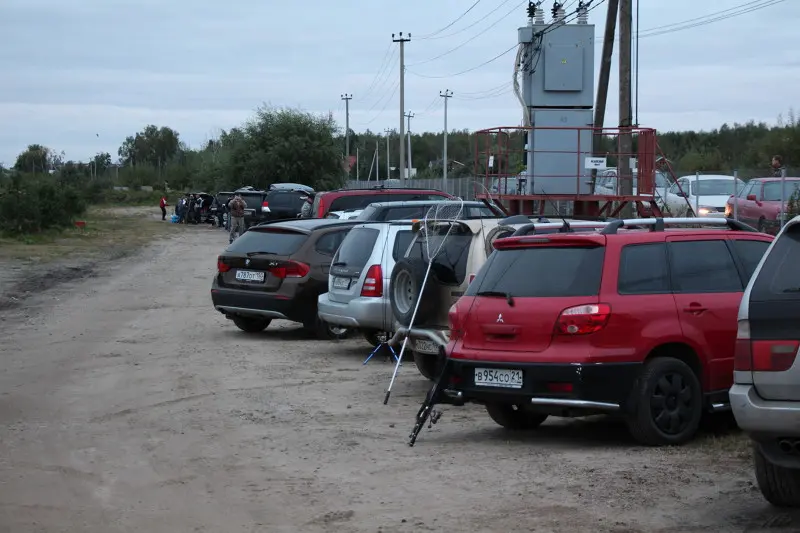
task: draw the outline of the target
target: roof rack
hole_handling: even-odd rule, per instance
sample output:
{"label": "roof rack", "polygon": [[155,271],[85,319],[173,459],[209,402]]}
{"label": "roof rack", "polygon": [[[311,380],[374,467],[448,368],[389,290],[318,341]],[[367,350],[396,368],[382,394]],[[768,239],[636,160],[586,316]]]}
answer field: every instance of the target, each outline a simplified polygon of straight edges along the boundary
{"label": "roof rack", "polygon": [[666,225],[702,225],[725,226],[730,230],[752,232],[758,232],[758,230],[748,225],[736,220],[727,218],[712,218],[685,217],[681,218],[648,218],[616,220],[607,223],[601,233],[605,235],[616,234],[620,228],[631,227],[651,226],[650,231],[664,231]]}
{"label": "roof rack", "polygon": [[535,223],[527,224],[517,229],[512,235],[512,237],[524,236],[534,234],[539,230],[543,230],[558,229],[558,233],[568,233],[572,232],[572,228],[583,228],[587,229],[596,228],[600,229],[608,226],[608,222],[590,221],[573,221],[566,224],[562,221],[557,222]]}

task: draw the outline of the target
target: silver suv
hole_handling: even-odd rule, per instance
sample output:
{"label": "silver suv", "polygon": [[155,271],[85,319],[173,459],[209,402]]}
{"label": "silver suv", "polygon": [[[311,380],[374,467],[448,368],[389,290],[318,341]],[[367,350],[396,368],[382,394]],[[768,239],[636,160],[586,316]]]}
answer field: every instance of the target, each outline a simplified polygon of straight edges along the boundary
{"label": "silver suv", "polygon": [[743,295],[738,314],[738,329],[734,363],[734,383],[729,393],[732,410],[739,426],[754,442],[754,462],[757,481],[763,496],[775,506],[800,508],[800,266],[800,216],[787,223],[767,250],[757,267]]}
{"label": "silver suv", "polygon": [[318,315],[325,322],[359,329],[367,341],[374,345],[384,342],[394,333],[394,319],[388,297],[389,277],[397,259],[402,257],[413,238],[411,221],[367,223],[356,225],[344,239],[332,261],[327,292],[318,296]]}

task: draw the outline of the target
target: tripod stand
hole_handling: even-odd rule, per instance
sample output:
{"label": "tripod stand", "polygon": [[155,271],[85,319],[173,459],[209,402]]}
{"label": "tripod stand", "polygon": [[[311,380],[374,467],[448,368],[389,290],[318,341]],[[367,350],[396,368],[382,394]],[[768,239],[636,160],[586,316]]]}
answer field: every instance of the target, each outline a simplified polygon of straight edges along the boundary
{"label": "tripod stand", "polygon": [[398,357],[393,347],[387,342],[382,342],[377,344],[373,350],[362,364],[365,365],[373,358],[373,356],[377,354],[379,350],[385,346],[389,349],[395,362],[398,362]]}

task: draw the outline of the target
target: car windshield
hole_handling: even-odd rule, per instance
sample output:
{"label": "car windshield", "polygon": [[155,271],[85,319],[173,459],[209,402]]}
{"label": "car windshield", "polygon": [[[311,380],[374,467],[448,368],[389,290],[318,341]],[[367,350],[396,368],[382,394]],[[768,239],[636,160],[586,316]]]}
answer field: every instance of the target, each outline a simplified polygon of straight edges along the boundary
{"label": "car windshield", "polygon": [[[764,183],[763,191],[763,201],[781,201],[782,197],[782,189],[780,181],[772,181]],[[785,185],[785,193],[783,197],[787,202],[791,195],[800,188],[800,180],[786,180]]]}
{"label": "car windshield", "polygon": [[[704,180],[690,181],[691,185],[691,194],[694,196],[706,196],[723,195],[728,196],[733,194],[734,183],[732,179],[708,179]],[[739,180],[737,187],[742,187],[745,183]]]}
{"label": "car windshield", "polygon": [[308,234],[271,228],[270,229],[251,228],[229,245],[225,251],[235,253],[264,252],[275,255],[281,255],[288,256],[296,252],[308,238]]}
{"label": "car windshield", "polygon": [[605,248],[601,246],[579,247],[575,246],[561,247],[538,247],[504,250],[493,253],[470,284],[465,295],[474,297],[479,292],[493,292],[507,294],[516,297],[552,297],[593,296],[598,294],[601,280]]}

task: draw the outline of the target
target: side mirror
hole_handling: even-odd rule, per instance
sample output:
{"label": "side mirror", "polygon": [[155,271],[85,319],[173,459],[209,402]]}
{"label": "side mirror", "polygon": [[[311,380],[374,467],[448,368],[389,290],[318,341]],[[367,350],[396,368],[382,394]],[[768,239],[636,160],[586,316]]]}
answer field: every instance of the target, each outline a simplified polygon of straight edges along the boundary
{"label": "side mirror", "polygon": [[755,194],[750,194],[746,196],[746,200],[751,201],[757,201],[757,198]]}
{"label": "side mirror", "polygon": [[687,197],[687,195],[685,191],[684,191],[679,190],[675,192],[675,195],[679,197]]}
{"label": "side mirror", "polygon": [[422,223],[421,221],[414,221],[412,224],[412,233],[418,233],[420,230]]}

